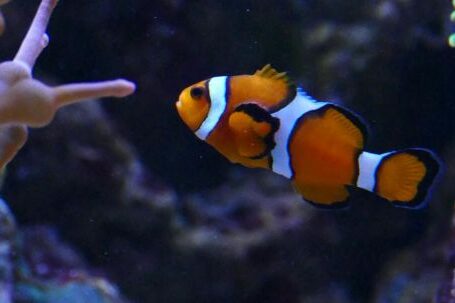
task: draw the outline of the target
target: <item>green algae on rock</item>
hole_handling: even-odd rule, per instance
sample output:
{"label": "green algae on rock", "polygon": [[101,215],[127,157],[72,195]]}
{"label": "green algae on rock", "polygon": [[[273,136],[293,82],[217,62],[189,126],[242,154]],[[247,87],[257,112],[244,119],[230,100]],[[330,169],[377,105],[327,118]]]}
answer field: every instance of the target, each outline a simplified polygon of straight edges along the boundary
{"label": "green algae on rock", "polygon": [[126,303],[118,291],[116,286],[100,275],[96,275],[90,272],[81,257],[68,245],[63,243],[54,230],[48,227],[36,226],[25,228],[18,228],[12,214],[4,201],[0,199],[0,303],[58,303]]}
{"label": "green algae on rock", "polygon": [[17,236],[17,257],[15,258],[16,278],[14,289],[14,302],[23,303],[27,302],[52,303],[125,303],[127,302],[119,293],[116,286],[102,276],[91,273],[78,253],[70,246],[62,241],[54,229],[44,226],[33,226],[21,230]]}

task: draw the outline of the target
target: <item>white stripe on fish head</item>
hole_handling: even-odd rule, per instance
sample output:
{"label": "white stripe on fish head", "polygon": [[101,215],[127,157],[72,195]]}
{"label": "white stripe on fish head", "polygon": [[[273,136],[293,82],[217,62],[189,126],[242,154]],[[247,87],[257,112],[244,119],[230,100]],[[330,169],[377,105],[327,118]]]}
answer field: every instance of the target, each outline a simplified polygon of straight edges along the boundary
{"label": "white stripe on fish head", "polygon": [[199,128],[195,133],[200,139],[205,140],[215,128],[220,119],[225,111],[227,106],[228,84],[228,76],[222,76],[220,77],[215,77],[208,80],[208,85],[207,85],[210,98],[210,108],[207,116]]}

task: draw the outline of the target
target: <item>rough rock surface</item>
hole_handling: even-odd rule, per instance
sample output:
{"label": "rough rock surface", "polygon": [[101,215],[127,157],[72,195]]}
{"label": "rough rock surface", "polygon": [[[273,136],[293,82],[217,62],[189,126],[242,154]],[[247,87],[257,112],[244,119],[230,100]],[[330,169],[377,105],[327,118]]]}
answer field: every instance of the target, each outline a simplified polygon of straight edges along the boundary
{"label": "rough rock surface", "polygon": [[14,266],[13,257],[14,239],[16,232],[16,224],[13,216],[4,200],[0,200],[0,302],[12,303],[14,280]]}
{"label": "rough rock surface", "polygon": [[54,229],[42,226],[36,226],[21,229],[17,227],[15,220],[5,201],[0,199],[0,303],[56,303],[60,302],[71,303],[128,303],[121,296],[116,286],[103,277],[92,270],[89,270],[79,254],[71,247],[61,241]]}

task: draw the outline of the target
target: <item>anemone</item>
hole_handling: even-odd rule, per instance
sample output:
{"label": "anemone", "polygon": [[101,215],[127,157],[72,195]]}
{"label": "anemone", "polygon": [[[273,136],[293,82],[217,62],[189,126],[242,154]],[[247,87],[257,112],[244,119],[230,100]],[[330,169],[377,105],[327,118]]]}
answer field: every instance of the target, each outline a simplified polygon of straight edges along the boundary
{"label": "anemone", "polygon": [[[75,103],[102,97],[125,97],[135,92],[135,84],[124,79],[119,79],[99,82],[66,84],[53,87],[49,86],[38,80],[33,78],[33,69],[36,61],[49,42],[49,38],[46,33],[47,25],[58,0],[42,0],[30,27],[18,51],[13,60],[0,63],[0,169],[13,159],[16,154],[25,143],[27,139],[28,127],[42,127],[47,125],[52,121],[55,114],[62,107]],[[3,17],[0,12],[0,33],[3,29]],[[8,0],[0,0],[0,5],[5,4]]]}

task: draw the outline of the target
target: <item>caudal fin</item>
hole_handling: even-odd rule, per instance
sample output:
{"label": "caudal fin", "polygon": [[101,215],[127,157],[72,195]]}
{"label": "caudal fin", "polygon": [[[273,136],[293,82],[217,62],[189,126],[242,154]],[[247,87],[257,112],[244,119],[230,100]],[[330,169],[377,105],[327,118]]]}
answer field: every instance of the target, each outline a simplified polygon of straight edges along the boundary
{"label": "caudal fin", "polygon": [[434,154],[430,150],[416,148],[412,148],[389,153],[383,156],[376,170],[376,183],[373,191],[382,197],[392,202],[395,206],[411,208],[419,208],[425,206],[429,193],[431,187],[435,180],[440,168],[439,162]]}

